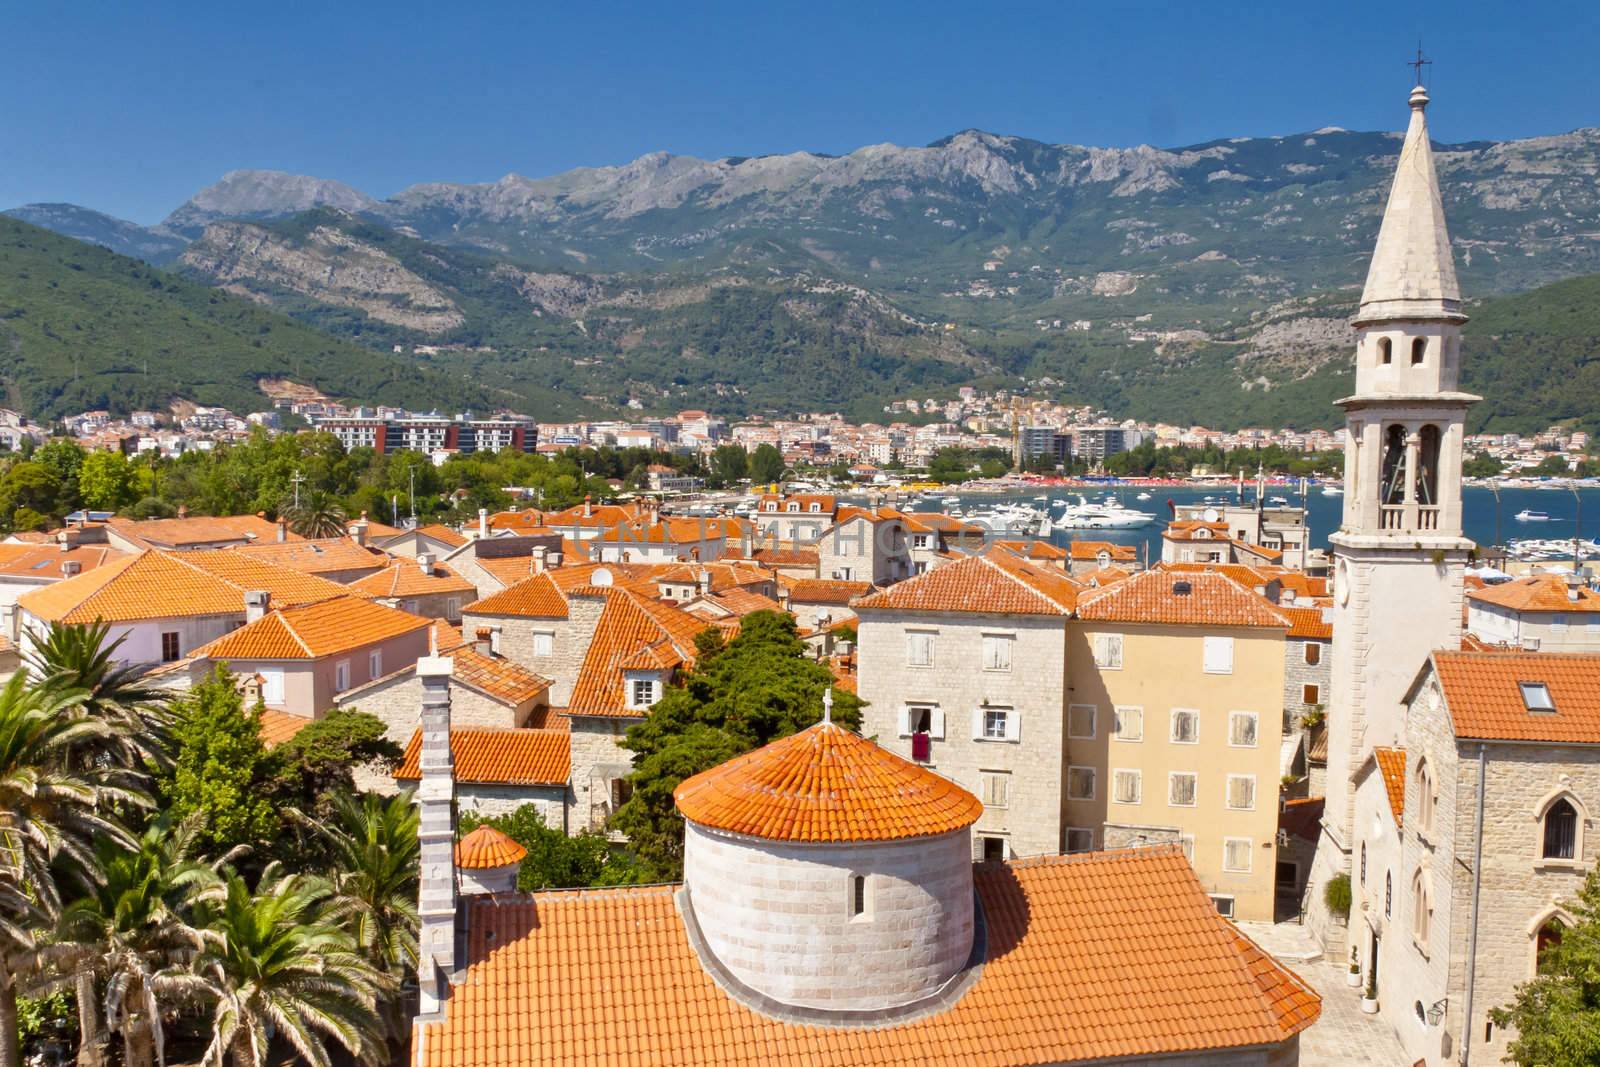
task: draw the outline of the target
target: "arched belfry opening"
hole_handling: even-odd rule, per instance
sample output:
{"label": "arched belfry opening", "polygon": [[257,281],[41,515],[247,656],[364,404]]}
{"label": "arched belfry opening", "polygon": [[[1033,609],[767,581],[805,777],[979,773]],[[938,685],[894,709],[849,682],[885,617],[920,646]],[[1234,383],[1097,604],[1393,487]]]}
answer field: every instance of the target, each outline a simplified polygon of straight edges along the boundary
{"label": "arched belfry opening", "polygon": [[1413,340],[1411,348],[1411,361],[1412,365],[1420,365],[1425,362],[1427,347],[1427,343],[1426,339],[1420,337]]}
{"label": "arched belfry opening", "polygon": [[1415,481],[1415,494],[1417,502],[1424,506],[1438,506],[1439,473],[1438,468],[1441,452],[1441,433],[1438,425],[1428,424],[1421,429],[1418,459],[1418,469]]}
{"label": "arched belfry opening", "polygon": [[1398,505],[1404,503],[1405,495],[1404,481],[1406,444],[1404,428],[1398,424],[1390,424],[1385,428],[1381,480],[1381,500],[1384,505]]}

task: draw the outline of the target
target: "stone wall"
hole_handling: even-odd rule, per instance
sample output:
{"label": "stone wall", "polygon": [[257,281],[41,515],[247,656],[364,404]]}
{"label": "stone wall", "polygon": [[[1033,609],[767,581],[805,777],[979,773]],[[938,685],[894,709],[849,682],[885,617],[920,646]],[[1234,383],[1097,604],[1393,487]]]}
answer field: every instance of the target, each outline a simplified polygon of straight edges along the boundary
{"label": "stone wall", "polygon": [[[568,616],[564,618],[539,618],[481,615],[468,610],[463,615],[463,631],[470,640],[478,628],[500,628],[499,654],[553,682],[547,698],[552,706],[563,707],[568,703],[605,604],[604,597],[572,596],[569,600]],[[551,634],[551,655],[537,655],[534,650],[535,633]]]}
{"label": "stone wall", "polygon": [[[1304,701],[1306,684],[1318,686],[1318,704],[1326,706],[1330,698],[1332,659],[1331,641],[1290,637],[1285,642],[1284,694],[1285,732],[1298,730],[1301,719],[1317,705]],[[1314,665],[1306,663],[1306,645],[1316,645],[1320,651],[1319,662]],[[1322,794],[1313,791],[1313,796]]]}
{"label": "stone wall", "polygon": [[575,833],[584,829],[601,829],[612,812],[609,784],[613,776],[604,769],[610,767],[619,768],[632,766],[633,753],[621,747],[620,742],[627,728],[637,722],[639,718],[614,718],[579,716],[571,718],[570,777],[572,806],[569,818],[569,832]]}
{"label": "stone wall", "polygon": [[536,807],[548,827],[566,832],[568,827],[570,793],[565,787],[545,786],[517,786],[494,784],[458,782],[456,788],[458,811],[475,813],[487,817],[506,815],[530,804]]}
{"label": "stone wall", "polygon": [[[778,842],[709,830],[691,823],[686,826],[685,875],[695,915],[710,950],[731,973],[757,991],[788,1005],[844,1010],[874,1010],[908,1004],[933,993],[964,966],[969,956],[974,932],[969,832],[965,829],[930,838],[824,845]],[[864,913],[853,915],[853,876],[864,876]]]}
{"label": "stone wall", "polygon": [[[374,685],[340,694],[334,702],[338,709],[355,709],[375,716],[385,723],[385,736],[401,746],[406,745],[419,725],[422,686],[414,671],[408,670],[380,680]],[[517,708],[509,707],[457,682],[452,685],[452,728],[510,728],[524,725],[532,704]]]}

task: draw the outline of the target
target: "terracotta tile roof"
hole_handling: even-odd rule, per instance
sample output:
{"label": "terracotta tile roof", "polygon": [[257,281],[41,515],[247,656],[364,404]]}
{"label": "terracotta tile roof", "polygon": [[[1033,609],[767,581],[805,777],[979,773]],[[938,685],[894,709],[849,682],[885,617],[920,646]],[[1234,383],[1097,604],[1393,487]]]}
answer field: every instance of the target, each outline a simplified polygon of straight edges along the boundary
{"label": "terracotta tile roof", "polygon": [[486,656],[480,653],[470,644],[463,644],[442,652],[453,660],[453,681],[465,684],[495,699],[510,705],[519,705],[536,698],[549,690],[551,681],[502,656]]}
{"label": "terracotta tile roof", "polygon": [[989,532],[986,527],[973,523],[969,523],[942,513],[908,513],[894,512],[888,508],[880,510],[879,514],[886,517],[891,514],[899,517],[908,531],[927,533],[940,533],[959,536],[986,536]]}
{"label": "terracotta tile roof", "polygon": [[228,660],[282,659],[289,660],[321,659],[429,628],[431,620],[349,595],[310,604],[272,610],[261,618],[194,650],[192,657]]}
{"label": "terracotta tile roof", "polygon": [[[1458,738],[1600,744],[1600,654],[1503,652],[1438,652],[1431,657]],[[1555,712],[1533,712],[1527,709],[1520,686],[1522,682],[1542,683],[1548,690]]]}
{"label": "terracotta tile roof", "polygon": [[431,639],[434,654],[443,654],[468,642],[460,628],[440,619],[433,619]]}
{"label": "terracotta tile roof", "polygon": [[567,600],[548,571],[522,580],[506,589],[466,606],[463,612],[475,615],[494,615],[547,618],[566,618],[568,613]]}
{"label": "terracotta tile roof", "polygon": [[782,606],[776,601],[764,595],[745,589],[733,588],[709,596],[709,602],[717,605],[736,616],[741,617],[761,611],[783,611]]}
{"label": "terracotta tile roof", "polygon": [[1178,561],[1160,563],[1156,569],[1181,573],[1221,573],[1249,590],[1265,590],[1278,576],[1267,572],[1268,568],[1248,566],[1244,564]]}
{"label": "terracotta tile roof", "polygon": [[489,869],[519,864],[528,854],[526,849],[507,835],[484,823],[466,835],[454,847],[454,862],[456,867],[462,869]]}
{"label": "terracotta tile roof", "polygon": [[[153,548],[181,548],[185,546],[230,541],[276,542],[277,524],[259,515],[238,515],[139,520],[113,518],[108,522],[118,535]],[[286,536],[291,540],[302,540],[300,536],[291,531]]]}
{"label": "terracotta tile roof", "polygon": [[126,558],[130,555],[103,545],[76,545],[64,550],[57,544],[25,544],[0,545],[0,576],[43,582],[63,579],[63,564],[69,562],[78,563],[80,575],[107,564]]}
{"label": "terracotta tile roof", "polygon": [[368,539],[385,539],[405,533],[404,529],[368,518],[364,512],[360,517],[349,522],[346,527],[347,533],[353,533],[356,526],[361,522],[366,522]]}
{"label": "terracotta tile roof", "polygon": [[881,841],[941,834],[972,825],[984,810],[976,798],[949,779],[906,760],[837,725],[821,723],[691,777],[678,785],[673,794],[680,814],[702,826],[763,838],[808,842]]}
{"label": "terracotta tile roof", "polygon": [[363,596],[375,598],[410,597],[433,595],[464,594],[469,598],[476,594],[475,587],[445,564],[433,563],[426,572],[415,559],[397,559],[389,562],[383,569],[349,583],[349,588]]}
{"label": "terracotta tile roof", "polygon": [[520,509],[516,510],[497,512],[488,517],[491,530],[514,530],[522,533],[535,528],[545,528],[547,513],[537,509]]}
{"label": "terracotta tile roof", "polygon": [[[456,781],[462,783],[522,786],[564,786],[570,778],[570,732],[550,729],[451,729],[451,745]],[[394,777],[401,781],[420,780],[421,733],[419,729],[413,733]]]}
{"label": "terracotta tile roof", "polygon": [[268,590],[274,602],[287,605],[307,603],[347,594],[344,585],[246,556],[231,549],[181,552],[148,551],[110,563],[81,575],[20,595],[17,603],[42,620],[86,624],[100,618],[110,622],[244,613],[243,593],[250,590]]}
{"label": "terracotta tile roof", "polygon": [[1307,798],[1286,798],[1278,821],[1281,828],[1313,844],[1317,842],[1321,835],[1321,822],[1325,808],[1325,797],[1311,797]]}
{"label": "terracotta tile roof", "polygon": [[[1077,615],[1085,620],[1204,626],[1272,627],[1288,629],[1289,621],[1261,596],[1220,574],[1198,572],[1177,574],[1163,570],[1144,572],[1080,596]],[[1191,592],[1184,594],[1173,591],[1181,583],[1188,583]]]}
{"label": "terracotta tile roof", "polygon": [[1047,541],[1035,540],[996,540],[994,544],[1027,559],[1042,560],[1052,562],[1060,562],[1071,558],[1068,549]]}
{"label": "terracotta tile roof", "polygon": [[856,610],[887,610],[1039,615],[1069,615],[1077,600],[1080,588],[1063,574],[1025,561],[1001,549],[992,548],[984,553],[934,568],[853,603]]}
{"label": "terracotta tile roof", "polygon": [[1290,620],[1289,638],[1331,640],[1333,635],[1331,618],[1326,617],[1323,608],[1288,607],[1280,605],[1276,610]]}
{"label": "terracotta tile roof", "polygon": [[643,520],[616,525],[609,525],[602,529],[596,538],[600,543],[626,544],[691,545],[706,541],[723,539],[728,536],[720,520],[692,518],[665,518],[658,522]]}
{"label": "terracotta tile roof", "polygon": [[262,708],[260,714],[260,736],[264,745],[272,747],[290,740],[314,720],[310,718],[291,714],[269,708]]}
{"label": "terracotta tile roof", "polygon": [[711,592],[721,592],[731,588],[774,583],[774,573],[754,563],[735,563],[717,561],[706,563],[675,563],[650,565],[650,581],[657,583],[684,584],[698,582],[702,576],[709,580]]}
{"label": "terracotta tile roof", "polygon": [[320,575],[331,573],[382,568],[388,561],[388,557],[378,549],[361,546],[348,537],[328,538],[254,544],[235,547],[231,551],[306,573]]}
{"label": "terracotta tile roof", "polygon": [[[830,494],[796,494],[785,496],[778,494],[768,493],[761,496],[758,501],[758,514],[832,514],[838,507],[837,497]],[[797,512],[786,511],[787,505],[792,502],[799,506]],[[819,508],[816,512],[810,510],[813,503]]]}
{"label": "terracotta tile roof", "polygon": [[1381,773],[1389,804],[1397,826],[1402,827],[1405,804],[1406,753],[1402,750],[1396,748],[1374,747],[1373,754],[1378,769]]}
{"label": "terracotta tile roof", "polygon": [[708,626],[707,622],[679,609],[619,587],[607,587],[575,591],[574,595],[601,596],[606,600],[569,700],[568,715],[581,716],[644,717],[646,710],[627,707],[623,671],[627,669],[666,670],[691,663],[695,655],[694,638]]}
{"label": "terracotta tile roof", "polygon": [[988,958],[975,984],[949,1009],[898,1025],[859,1028],[806,1025],[763,1016],[731,999],[702,968],[686,936],[671,886],[547,892],[508,900],[469,902],[465,981],[452,987],[440,1023],[418,1025],[414,1042],[421,1067],[648,1067],[659,1065],[798,1067],[996,1067],[1170,1056],[1277,1044],[1309,1027],[1320,1016],[1320,998],[1219,916],[1178,849],[1154,848],[978,866],[974,878],[987,929]]}
{"label": "terracotta tile roof", "polygon": [[459,547],[467,543],[469,538],[457,531],[447,526],[440,524],[430,524],[418,527],[415,532],[452,547]]}
{"label": "terracotta tile roof", "polygon": [[1468,590],[1466,594],[1467,598],[1479,604],[1489,604],[1521,612],[1549,612],[1576,613],[1600,611],[1600,594],[1584,586],[1579,587],[1577,601],[1569,599],[1564,574],[1541,574]]}
{"label": "terracotta tile roof", "polygon": [[819,562],[819,553],[813,549],[791,548],[759,548],[753,551],[752,556],[757,562],[767,566],[816,566]]}
{"label": "terracotta tile roof", "polygon": [[807,603],[847,604],[852,598],[870,593],[874,587],[869,583],[837,580],[811,579],[792,579],[785,582],[791,600]]}
{"label": "terracotta tile roof", "polygon": [[1074,540],[1070,544],[1071,560],[1086,562],[1096,560],[1102,552],[1107,553],[1113,562],[1137,562],[1137,552],[1133,546],[1117,544],[1112,542],[1087,540],[1081,541]]}
{"label": "terracotta tile roof", "polygon": [[1106,566],[1090,571],[1081,572],[1074,578],[1083,586],[1089,588],[1098,588],[1132,576],[1134,571],[1113,566]]}

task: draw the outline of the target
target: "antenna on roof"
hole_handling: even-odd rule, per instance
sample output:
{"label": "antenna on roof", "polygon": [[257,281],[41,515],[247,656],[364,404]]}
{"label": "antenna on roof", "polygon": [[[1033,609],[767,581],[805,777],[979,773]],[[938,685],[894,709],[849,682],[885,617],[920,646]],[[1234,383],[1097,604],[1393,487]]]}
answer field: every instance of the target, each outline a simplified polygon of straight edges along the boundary
{"label": "antenna on roof", "polygon": [[823,723],[827,724],[831,724],[831,716],[833,704],[832,689],[831,685],[825,688],[823,696]]}

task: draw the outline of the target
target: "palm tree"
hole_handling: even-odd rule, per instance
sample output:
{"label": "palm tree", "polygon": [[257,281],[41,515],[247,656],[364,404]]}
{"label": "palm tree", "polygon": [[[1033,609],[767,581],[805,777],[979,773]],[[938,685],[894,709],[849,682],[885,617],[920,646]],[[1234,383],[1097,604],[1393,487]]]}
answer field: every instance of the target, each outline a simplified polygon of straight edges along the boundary
{"label": "palm tree", "polygon": [[322,490],[313,490],[308,492],[298,506],[290,505],[284,512],[294,532],[306,538],[327,538],[341,536],[346,532],[346,515],[343,509],[330,494]]}
{"label": "palm tree", "polygon": [[198,904],[221,896],[223,882],[217,870],[232,854],[207,865],[194,859],[200,823],[193,819],[174,828],[164,818],[150,824],[132,852],[106,841],[96,849],[102,881],[64,909],[59,926],[58,945],[76,951],[79,976],[80,1024],[87,1050],[81,1048],[79,1062],[102,1062],[95,991],[97,978],[106,982],[103,1007],[106,1023],[122,1035],[125,1067],[148,1067],[152,1060],[164,1066],[165,1039],[161,1004],[204,987],[187,967],[204,946],[203,934],[192,922]]}
{"label": "palm tree", "polygon": [[117,750],[106,754],[123,766],[136,769],[148,762],[160,765],[165,763],[167,734],[171,722],[165,693],[144,683],[137,667],[118,663],[114,655],[127,635],[109,641],[110,625],[99,619],[87,625],[70,625],[54,622],[28,655],[28,666],[45,687],[82,693],[80,704],[91,718],[106,719],[117,730],[114,739]]}
{"label": "palm tree", "polygon": [[333,888],[326,880],[303,875],[284,875],[276,862],[264,870],[253,893],[238,874],[231,875],[206,932],[206,947],[194,964],[213,1003],[211,1019],[212,1038],[204,1060],[209,1066],[221,1067],[230,1059],[234,1067],[264,1067],[273,1037],[282,1037],[311,1067],[330,1067],[329,1039],[359,1059],[369,1060],[381,1054],[380,1025],[375,1006],[379,996],[388,993],[392,982],[362,955],[353,936],[328,917]]}
{"label": "palm tree", "polygon": [[17,995],[21,979],[35,973],[40,961],[41,934],[60,914],[61,894],[56,879],[60,875],[90,884],[99,879],[94,844],[100,839],[131,847],[132,839],[109,812],[118,806],[143,806],[149,799],[109,767],[86,766],[74,756],[86,746],[111,745],[118,730],[111,723],[85,715],[78,705],[82,692],[32,685],[26,668],[0,688],[0,1067],[18,1067]]}

